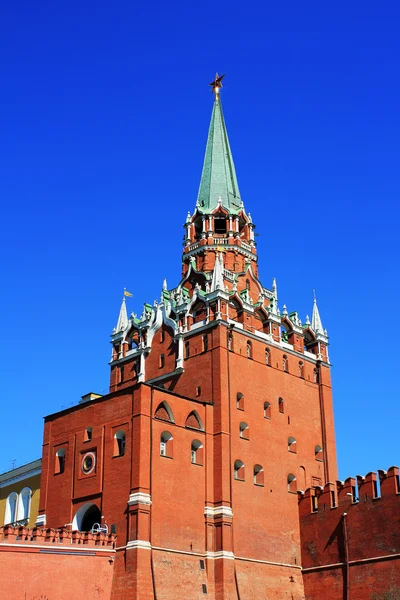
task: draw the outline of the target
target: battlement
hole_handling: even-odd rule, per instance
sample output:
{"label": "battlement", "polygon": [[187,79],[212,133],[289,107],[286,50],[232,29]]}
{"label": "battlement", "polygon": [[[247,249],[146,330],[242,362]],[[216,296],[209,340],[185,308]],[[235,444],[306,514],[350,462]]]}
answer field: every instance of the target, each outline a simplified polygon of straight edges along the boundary
{"label": "battlement", "polygon": [[11,525],[0,527],[0,544],[9,543],[14,545],[19,543],[33,545],[48,545],[53,548],[58,546],[73,545],[82,547],[95,549],[106,548],[110,550],[114,550],[116,543],[116,534],[110,534],[74,531],[64,528],[59,529],[43,528],[39,527],[29,528],[22,526],[15,527]]}
{"label": "battlement", "polygon": [[400,474],[399,467],[393,466],[386,471],[380,470],[376,473],[371,471],[364,476],[349,477],[344,481],[329,482],[323,487],[317,486],[298,492],[299,498],[299,508],[300,518],[311,513],[320,513],[330,509],[344,508],[362,503],[367,501],[382,500],[400,494]]}

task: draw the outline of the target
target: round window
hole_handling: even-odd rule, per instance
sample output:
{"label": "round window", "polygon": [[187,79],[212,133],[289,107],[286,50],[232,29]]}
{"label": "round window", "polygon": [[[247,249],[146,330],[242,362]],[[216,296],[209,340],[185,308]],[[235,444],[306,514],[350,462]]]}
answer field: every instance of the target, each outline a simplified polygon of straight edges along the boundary
{"label": "round window", "polygon": [[95,454],[92,452],[88,452],[83,456],[82,463],[82,469],[83,473],[88,474],[92,472],[95,466]]}

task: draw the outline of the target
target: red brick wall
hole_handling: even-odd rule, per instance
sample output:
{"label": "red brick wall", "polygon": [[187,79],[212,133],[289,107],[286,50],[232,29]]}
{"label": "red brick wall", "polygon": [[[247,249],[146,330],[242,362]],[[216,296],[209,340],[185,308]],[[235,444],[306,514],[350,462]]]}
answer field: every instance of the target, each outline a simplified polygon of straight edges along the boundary
{"label": "red brick wall", "polygon": [[[72,540],[71,536],[62,541],[54,541],[54,536],[51,540],[44,530],[27,530],[23,528],[16,529],[9,527],[0,529],[0,595],[7,600],[33,600],[37,599],[50,600],[86,600],[91,599],[110,600],[113,576],[113,563],[115,554],[113,542],[99,544],[92,540]],[[37,539],[32,539],[32,534],[37,535]]]}
{"label": "red brick wall", "polygon": [[[305,592],[307,600],[318,600],[323,597],[332,600],[341,600],[346,597],[355,600],[369,600],[374,592],[381,598],[384,593],[394,589],[400,592],[400,496],[398,484],[398,469],[392,466],[387,473],[380,472],[380,496],[375,473],[369,473],[365,478],[347,479],[345,483],[329,484],[322,490],[308,490],[299,501],[302,561]],[[353,493],[359,501],[353,503]]]}
{"label": "red brick wall", "polygon": [[[315,478],[325,482],[324,462],[315,460],[314,446],[322,443],[321,386],[313,381],[314,364],[304,358],[304,378],[299,377],[298,358],[289,353],[289,372],[284,372],[282,364],[283,350],[271,347],[271,366],[265,366],[265,341],[252,339],[252,359],[246,357],[248,334],[234,332],[233,352],[227,351],[227,327],[213,324],[208,330],[208,352],[203,352],[202,331],[190,336],[190,357],[184,361],[184,373],[163,382],[164,390],[140,384],[131,386],[126,382],[110,395],[48,417],[45,425],[41,512],[47,514],[47,526],[58,527],[71,522],[78,508],[87,502],[96,503],[108,525],[116,524],[118,543],[113,594],[113,600],[135,597],[152,598],[156,589],[158,600],[175,598],[179,588],[185,597],[203,597],[202,585],[207,585],[208,594],[217,598],[253,599],[268,594],[291,594],[298,600],[303,596],[300,567],[297,495],[288,492],[287,477],[290,472],[296,475],[299,489],[309,486]],[[146,380],[175,369],[175,350],[168,355],[171,339],[167,328],[163,342],[158,330],[146,363]],[[333,440],[328,457],[333,473],[336,469],[329,373],[328,368],[323,376],[326,412],[325,427]],[[165,430],[173,435],[173,454],[171,458],[160,456],[160,435]],[[61,446],[67,450],[65,473],[54,475],[54,453]],[[90,476],[83,474],[81,468],[83,454],[89,450],[96,454],[96,468]],[[120,429],[126,432],[125,456],[114,457],[114,433]],[[203,445],[203,465],[191,463],[191,442],[198,439]],[[167,401],[173,415],[173,422],[153,417],[161,401]],[[137,492],[150,495],[151,505],[128,505],[129,495]],[[184,427],[192,410],[197,411],[205,432]],[[245,482],[234,479],[234,463],[237,458],[245,463]],[[254,486],[253,470],[256,463],[264,468],[264,486]],[[205,516],[205,510],[223,506],[233,510],[233,517],[228,513]],[[248,423],[249,440],[240,438],[241,421]],[[236,399],[238,391],[244,396],[244,411],[237,410]],[[296,453],[288,450],[288,436],[296,438]],[[264,418],[264,401],[271,403],[271,419]],[[126,542],[139,540],[142,546],[125,549]],[[92,426],[93,440],[85,441],[85,429]],[[284,397],[285,407],[283,415],[278,409],[278,397]],[[159,369],[159,352],[165,353],[165,367]],[[200,570],[200,559],[205,561],[206,571]]]}

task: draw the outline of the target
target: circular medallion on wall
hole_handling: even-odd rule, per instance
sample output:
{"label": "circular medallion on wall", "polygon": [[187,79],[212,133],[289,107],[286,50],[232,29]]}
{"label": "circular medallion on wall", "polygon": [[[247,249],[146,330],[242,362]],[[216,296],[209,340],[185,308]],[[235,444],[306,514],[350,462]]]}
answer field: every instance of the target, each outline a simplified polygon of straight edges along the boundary
{"label": "circular medallion on wall", "polygon": [[83,474],[89,474],[94,470],[96,462],[96,457],[94,452],[86,452],[82,459],[82,466],[81,466]]}

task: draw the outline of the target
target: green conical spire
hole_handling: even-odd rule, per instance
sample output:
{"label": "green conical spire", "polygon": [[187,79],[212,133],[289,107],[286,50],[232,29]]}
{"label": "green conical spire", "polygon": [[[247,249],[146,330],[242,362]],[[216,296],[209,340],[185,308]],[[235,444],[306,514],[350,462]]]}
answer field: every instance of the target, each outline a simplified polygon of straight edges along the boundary
{"label": "green conical spire", "polygon": [[219,94],[215,92],[215,99],[211,119],[197,202],[198,209],[203,213],[208,213],[217,207],[220,198],[223,206],[231,213],[236,214],[240,212],[242,204],[235,169],[230,147]]}

